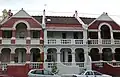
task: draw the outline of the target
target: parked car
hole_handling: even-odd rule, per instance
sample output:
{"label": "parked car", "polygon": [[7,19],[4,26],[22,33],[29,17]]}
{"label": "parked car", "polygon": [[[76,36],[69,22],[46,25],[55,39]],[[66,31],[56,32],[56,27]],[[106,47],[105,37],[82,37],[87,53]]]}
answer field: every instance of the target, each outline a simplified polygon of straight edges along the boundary
{"label": "parked car", "polygon": [[61,76],[53,73],[45,69],[31,69],[28,73],[28,77],[61,77]]}
{"label": "parked car", "polygon": [[84,71],[79,74],[75,74],[71,77],[112,77],[112,76],[105,74],[103,74],[97,71],[91,70],[87,70],[85,71]]}

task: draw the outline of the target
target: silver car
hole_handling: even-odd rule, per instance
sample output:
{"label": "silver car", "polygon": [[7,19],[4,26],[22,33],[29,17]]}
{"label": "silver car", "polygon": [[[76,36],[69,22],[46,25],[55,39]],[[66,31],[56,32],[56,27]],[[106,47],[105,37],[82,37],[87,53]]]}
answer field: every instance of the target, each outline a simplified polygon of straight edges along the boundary
{"label": "silver car", "polygon": [[62,77],[49,71],[45,69],[33,69],[28,72],[28,77]]}
{"label": "silver car", "polygon": [[103,74],[97,71],[91,70],[87,70],[85,71],[84,71],[79,74],[75,74],[71,77],[112,77],[112,76],[105,74]]}

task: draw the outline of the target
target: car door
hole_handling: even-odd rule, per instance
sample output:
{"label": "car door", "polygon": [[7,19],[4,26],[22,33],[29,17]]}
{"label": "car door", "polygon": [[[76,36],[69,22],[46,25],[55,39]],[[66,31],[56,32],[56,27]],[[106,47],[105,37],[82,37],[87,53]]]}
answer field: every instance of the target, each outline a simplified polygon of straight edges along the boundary
{"label": "car door", "polygon": [[44,70],[44,77],[54,77],[54,76],[50,71],[46,70]]}
{"label": "car door", "polygon": [[94,75],[92,71],[88,71],[86,72],[84,77],[94,77]]}

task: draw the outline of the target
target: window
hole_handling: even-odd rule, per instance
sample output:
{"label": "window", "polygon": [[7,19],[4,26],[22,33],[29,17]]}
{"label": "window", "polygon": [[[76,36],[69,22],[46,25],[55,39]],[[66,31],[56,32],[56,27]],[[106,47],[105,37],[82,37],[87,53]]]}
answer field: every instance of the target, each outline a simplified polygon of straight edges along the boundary
{"label": "window", "polygon": [[11,38],[12,36],[12,31],[8,30],[4,30],[6,31],[3,31],[2,36],[4,38]]}
{"label": "window", "polygon": [[47,36],[48,34],[48,38],[53,38],[53,32],[48,32]]}
{"label": "window", "polygon": [[30,32],[32,32],[31,35],[32,33],[32,38],[40,38],[40,31],[34,30]]}
{"label": "window", "polygon": [[62,38],[65,39],[66,39],[66,33],[62,33]]}
{"label": "window", "polygon": [[36,74],[43,74],[43,70],[34,70],[36,71],[32,71],[31,73]]}
{"label": "window", "polygon": [[73,35],[74,35],[74,39],[78,39],[78,32],[74,32]]}

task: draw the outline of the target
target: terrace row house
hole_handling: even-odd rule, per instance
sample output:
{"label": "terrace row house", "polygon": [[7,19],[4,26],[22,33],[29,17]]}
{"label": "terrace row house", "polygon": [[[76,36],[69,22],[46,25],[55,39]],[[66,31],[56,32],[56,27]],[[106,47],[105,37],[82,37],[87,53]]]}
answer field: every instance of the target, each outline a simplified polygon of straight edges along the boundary
{"label": "terrace row house", "polygon": [[2,63],[6,63],[6,67],[9,64],[24,64],[28,62],[36,63],[43,62],[44,68],[51,69],[53,65],[53,62],[56,62],[60,74],[78,73],[82,70],[87,69],[92,69],[97,70],[104,73],[108,72],[108,74],[118,74],[120,73],[116,71],[116,65],[119,70],[120,70],[119,66],[120,56],[120,29],[120,25],[115,22],[111,17],[109,17],[107,13],[105,13],[101,14],[98,18],[79,17],[77,12],[76,10],[74,16],[69,17],[65,16],[49,16],[45,15],[45,10],[43,11],[43,15],[41,16],[31,16],[22,9],[20,11],[15,14],[5,18],[1,21],[0,34],[0,62]]}

